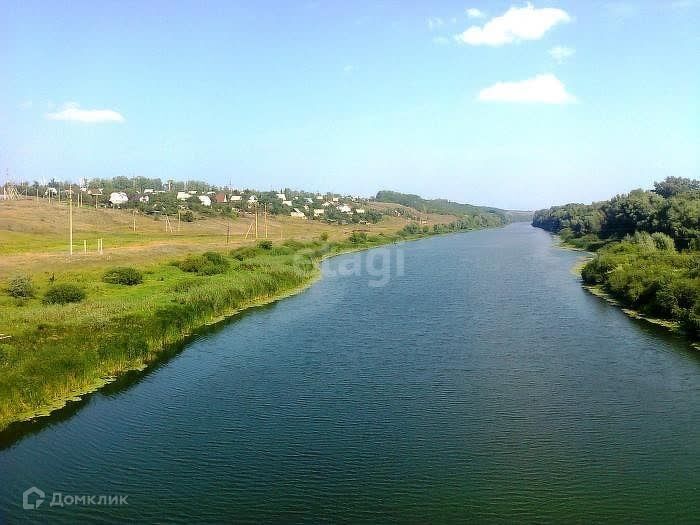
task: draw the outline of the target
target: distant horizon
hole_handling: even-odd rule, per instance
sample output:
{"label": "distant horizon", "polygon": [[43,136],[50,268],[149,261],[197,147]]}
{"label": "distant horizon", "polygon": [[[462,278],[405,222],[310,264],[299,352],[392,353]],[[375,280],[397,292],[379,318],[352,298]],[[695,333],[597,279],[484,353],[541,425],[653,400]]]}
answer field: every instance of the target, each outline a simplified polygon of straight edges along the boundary
{"label": "distant horizon", "polygon": [[74,1],[69,10],[57,2],[7,0],[0,24],[0,72],[5,80],[0,99],[0,175],[21,180],[103,178],[132,174],[154,178],[201,179],[263,189],[290,185],[349,194],[373,194],[382,188],[396,188],[407,193],[505,209],[533,210],[570,202],[595,202],[672,176],[698,178],[700,169],[700,72],[695,55],[699,45],[700,1],[602,0],[591,2],[444,0],[427,4],[380,4],[360,1],[345,5],[323,0],[278,3],[178,2],[121,3]]}
{"label": "distant horizon", "polygon": [[[331,190],[315,190],[284,185],[267,189],[261,187],[228,185],[228,183],[220,184],[200,179],[181,179],[172,178],[168,179],[161,179],[163,188],[169,180],[175,183],[205,183],[220,190],[237,191],[246,191],[251,190],[261,192],[275,192],[287,190],[322,195],[330,194],[334,195],[358,197],[364,199],[375,199],[378,192],[389,191],[418,196],[427,200],[443,200],[460,204],[465,204],[499,209],[512,212],[534,212],[542,209],[569,204],[588,204],[608,200],[618,194],[627,194],[635,189],[648,190],[653,189],[653,183],[648,187],[630,188],[626,190],[594,200],[586,202],[582,201],[573,201],[554,203],[543,207],[530,209],[522,208],[509,208],[487,203],[481,203],[474,201],[465,201],[443,196],[430,196],[412,192],[403,191],[399,188],[381,188],[370,194],[351,192],[343,192]],[[4,180],[2,184],[11,183],[23,185],[28,183],[31,187],[35,182],[42,186],[47,186],[51,179],[45,181],[39,180],[24,181],[14,180],[10,177]],[[81,184],[80,180],[74,181],[53,179],[60,184],[71,183],[75,185]],[[135,175],[116,175],[129,178],[139,177],[150,178],[145,176]],[[93,179],[110,179],[113,177],[93,177]]]}

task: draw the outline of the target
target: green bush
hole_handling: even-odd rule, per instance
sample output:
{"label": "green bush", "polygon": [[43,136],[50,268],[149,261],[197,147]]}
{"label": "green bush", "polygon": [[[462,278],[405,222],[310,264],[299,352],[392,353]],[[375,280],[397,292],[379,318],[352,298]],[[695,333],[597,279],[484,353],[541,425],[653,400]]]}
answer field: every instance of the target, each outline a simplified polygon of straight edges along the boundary
{"label": "green bush", "polygon": [[61,283],[50,287],[44,296],[43,302],[47,304],[64,304],[68,303],[79,302],[85,299],[86,295],[85,291],[77,285],[70,283]]}
{"label": "green bush", "polygon": [[367,240],[367,235],[365,232],[353,231],[350,236],[349,239],[350,243],[356,244],[364,242]]}
{"label": "green bush", "polygon": [[259,249],[254,247],[245,247],[231,250],[230,255],[236,259],[242,261],[246,259],[255,257],[260,254]]}
{"label": "green bush", "polygon": [[258,242],[258,247],[264,250],[271,250],[273,245],[272,241],[268,240],[263,240]]}
{"label": "green bush", "polygon": [[129,286],[139,284],[143,282],[143,276],[141,272],[135,268],[131,267],[117,267],[107,270],[103,276],[102,280],[107,283],[125,285]]}
{"label": "green bush", "polygon": [[206,252],[200,255],[189,255],[177,264],[180,269],[186,272],[196,273],[200,275],[213,275],[227,272],[229,267],[229,263],[222,254],[215,252]]}
{"label": "green bush", "polygon": [[29,298],[34,296],[34,286],[29,276],[17,276],[9,280],[7,292],[11,297],[20,298]]}
{"label": "green bush", "polygon": [[325,242],[326,241],[328,240],[329,236],[328,232],[322,232],[320,235],[320,239]]}

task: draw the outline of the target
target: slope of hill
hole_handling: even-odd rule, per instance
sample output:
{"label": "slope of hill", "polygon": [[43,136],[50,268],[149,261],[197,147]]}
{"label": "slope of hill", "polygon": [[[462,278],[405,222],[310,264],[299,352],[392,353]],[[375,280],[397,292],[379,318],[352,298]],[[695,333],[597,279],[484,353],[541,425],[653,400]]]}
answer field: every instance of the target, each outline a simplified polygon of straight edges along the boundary
{"label": "slope of hill", "polygon": [[446,199],[426,199],[414,194],[407,194],[393,191],[383,190],[378,192],[375,198],[377,201],[394,203],[409,207],[423,212],[441,214],[447,214],[462,217],[466,216],[480,219],[489,225],[493,225],[506,224],[512,220],[509,216],[506,210],[490,207],[477,206],[450,201]]}

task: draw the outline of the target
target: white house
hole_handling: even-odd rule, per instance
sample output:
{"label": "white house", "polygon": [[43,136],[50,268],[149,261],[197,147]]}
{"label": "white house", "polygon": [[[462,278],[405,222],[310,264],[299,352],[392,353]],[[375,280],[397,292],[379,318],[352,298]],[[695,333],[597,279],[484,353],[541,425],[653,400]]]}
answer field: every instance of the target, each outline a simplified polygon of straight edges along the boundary
{"label": "white house", "polygon": [[341,204],[343,205],[338,206],[337,210],[343,213],[352,213],[352,211],[351,207],[346,204]]}
{"label": "white house", "polygon": [[283,193],[280,193],[276,194],[276,196],[279,200],[286,201],[287,199],[285,194]]}
{"label": "white house", "polygon": [[145,194],[141,196],[140,196],[138,200],[142,203],[149,203],[150,199],[150,196]]}
{"label": "white house", "polygon": [[290,214],[291,217],[298,218],[306,218],[305,214],[298,209],[299,208],[294,208],[292,212]]}
{"label": "white house", "polygon": [[365,212],[365,210],[361,208],[356,208],[355,211],[355,213],[360,214],[364,214]]}
{"label": "white house", "polygon": [[233,202],[240,201],[242,200],[242,196],[240,195],[231,195],[229,200]]}
{"label": "white house", "polygon": [[338,203],[339,202],[339,198],[337,197],[333,197],[332,200],[334,203]]}
{"label": "white house", "polygon": [[313,199],[308,197],[305,198],[306,203],[311,204],[313,203]]}
{"label": "white house", "polygon": [[322,208],[320,209],[313,209],[314,217],[316,217],[324,215],[325,211],[326,210]]}
{"label": "white house", "polygon": [[292,201],[288,200],[284,200],[283,199],[282,204],[290,207],[292,206]]}
{"label": "white house", "polygon": [[316,195],[315,198],[317,200],[323,200],[324,197],[321,195]]}
{"label": "white house", "polygon": [[331,206],[331,202],[326,201],[321,204],[324,208],[327,207]]}
{"label": "white house", "polygon": [[125,203],[129,201],[127,194],[123,192],[112,192],[109,198],[109,202],[114,206],[118,206]]}
{"label": "white house", "polygon": [[144,189],[143,193],[146,194],[150,194],[154,193],[154,189]]}
{"label": "white house", "polygon": [[254,203],[257,202],[257,197],[255,195],[251,195],[248,199],[249,204],[250,203]]}
{"label": "white house", "polygon": [[198,198],[201,204],[205,206],[211,206],[211,198],[207,195],[199,195]]}

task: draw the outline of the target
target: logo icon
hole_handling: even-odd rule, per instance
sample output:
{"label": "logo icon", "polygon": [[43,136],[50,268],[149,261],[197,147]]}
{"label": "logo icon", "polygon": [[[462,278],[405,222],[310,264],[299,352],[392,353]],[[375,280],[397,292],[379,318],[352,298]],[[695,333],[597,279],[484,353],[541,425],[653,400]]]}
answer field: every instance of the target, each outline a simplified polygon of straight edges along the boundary
{"label": "logo icon", "polygon": [[26,510],[31,510],[38,509],[43,502],[45,498],[45,492],[38,488],[33,486],[23,492],[23,508]]}

